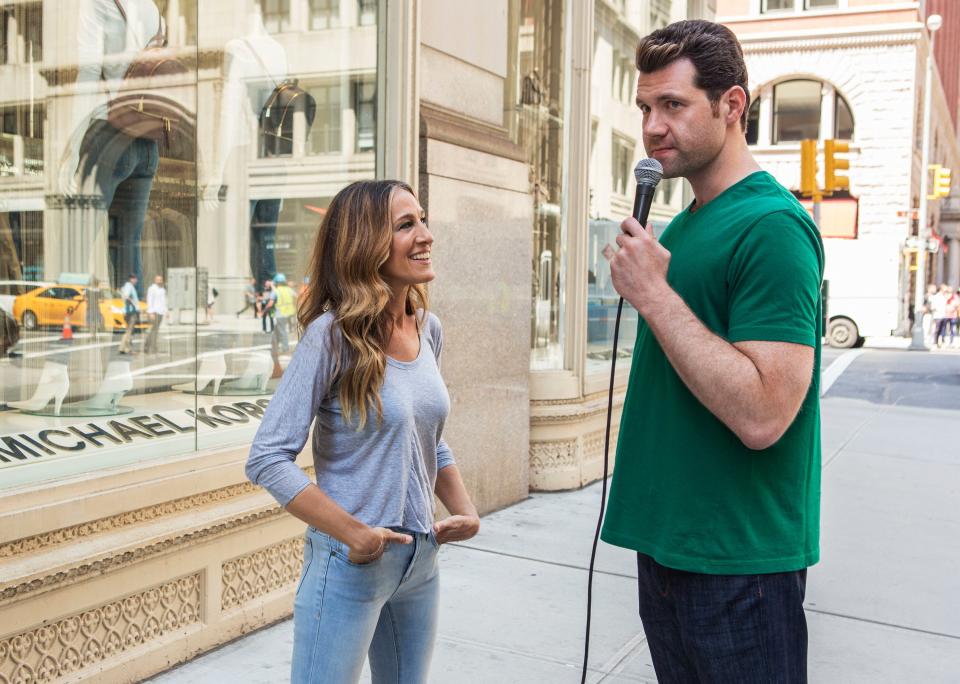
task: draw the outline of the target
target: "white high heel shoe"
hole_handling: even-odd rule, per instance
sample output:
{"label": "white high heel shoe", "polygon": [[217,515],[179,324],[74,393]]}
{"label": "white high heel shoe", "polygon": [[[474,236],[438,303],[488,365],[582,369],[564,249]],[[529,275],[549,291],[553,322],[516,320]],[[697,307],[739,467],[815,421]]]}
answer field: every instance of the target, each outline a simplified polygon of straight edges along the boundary
{"label": "white high heel shoe", "polygon": [[68,408],[89,409],[100,411],[111,411],[116,412],[119,408],[119,404],[123,396],[133,389],[133,378],[130,368],[130,362],[122,360],[110,361],[104,377],[95,395],[84,401],[68,404]]}
{"label": "white high heel shoe", "polygon": [[70,385],[67,365],[55,362],[47,361],[44,366],[36,388],[32,397],[26,400],[13,402],[7,402],[9,406],[24,411],[37,412],[45,408],[52,398],[54,402],[54,415],[59,416],[63,400],[68,392]]}
{"label": "white high heel shoe", "polygon": [[224,384],[224,389],[253,390],[265,391],[273,369],[273,362],[269,353],[260,352],[249,355],[246,367],[240,377]]}
{"label": "white high heel shoe", "polygon": [[212,356],[204,357],[201,362],[198,374],[198,383],[197,392],[199,392],[204,388],[212,381],[214,385],[214,395],[219,394],[221,384],[227,371],[226,362],[224,354],[220,353]]}

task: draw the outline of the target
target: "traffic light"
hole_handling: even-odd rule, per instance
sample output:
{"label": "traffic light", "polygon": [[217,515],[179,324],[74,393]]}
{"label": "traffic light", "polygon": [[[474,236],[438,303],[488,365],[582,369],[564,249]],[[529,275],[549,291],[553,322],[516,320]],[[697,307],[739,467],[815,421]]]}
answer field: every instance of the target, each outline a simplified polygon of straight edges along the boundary
{"label": "traffic light", "polygon": [[805,197],[812,197],[818,193],[817,182],[817,165],[816,161],[817,149],[816,150],[817,141],[812,139],[805,139],[800,142],[801,148],[801,177],[800,188],[801,194]]}
{"label": "traffic light", "polygon": [[951,187],[951,169],[943,167],[940,165],[936,164],[929,167],[934,171],[933,180],[932,193],[927,196],[927,199],[937,200],[949,196]]}
{"label": "traffic light", "polygon": [[849,143],[829,139],[824,142],[824,163],[825,167],[824,182],[824,193],[830,194],[839,189],[849,189],[849,177],[842,175],[837,175],[836,171],[849,169],[849,160],[842,158],[836,158],[836,154],[843,154],[849,152]]}

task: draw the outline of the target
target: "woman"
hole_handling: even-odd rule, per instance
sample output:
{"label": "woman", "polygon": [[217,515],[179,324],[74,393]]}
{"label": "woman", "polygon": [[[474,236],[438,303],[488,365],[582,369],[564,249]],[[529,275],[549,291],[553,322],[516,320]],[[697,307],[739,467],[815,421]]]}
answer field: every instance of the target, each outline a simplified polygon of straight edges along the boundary
{"label": "woman", "polygon": [[[255,438],[247,465],[248,478],[268,489],[289,512],[308,523],[302,576],[295,596],[292,682],[347,683],[359,680],[365,654],[369,656],[374,683],[426,682],[436,629],[438,592],[437,552],[441,543],[474,537],[479,528],[479,518],[441,433],[450,403],[438,366],[443,337],[439,320],[427,311],[425,284],[434,278],[430,254],[433,240],[423,211],[409,186],[396,181],[364,181],[347,186],[332,200],[319,231],[310,268],[311,285],[300,307],[299,321],[304,332]],[[317,486],[294,464],[313,423],[313,453]],[[453,515],[434,524],[434,492]]]}

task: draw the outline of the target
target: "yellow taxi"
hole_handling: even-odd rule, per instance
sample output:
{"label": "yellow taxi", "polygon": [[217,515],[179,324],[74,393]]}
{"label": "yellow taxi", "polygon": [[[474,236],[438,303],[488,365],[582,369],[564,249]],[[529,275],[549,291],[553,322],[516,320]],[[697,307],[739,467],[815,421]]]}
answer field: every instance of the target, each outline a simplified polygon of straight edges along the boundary
{"label": "yellow taxi", "polygon": [[[16,297],[13,306],[13,316],[23,329],[32,330],[45,326],[63,327],[65,317],[69,314],[72,327],[85,328],[92,320],[87,315],[88,295],[94,289],[83,285],[73,285],[55,284],[37,288]],[[106,288],[100,288],[95,292],[98,303],[100,329],[122,331],[126,328],[123,298],[119,292]],[[140,301],[140,319],[136,328],[143,329],[150,327],[146,311],[146,302]]]}

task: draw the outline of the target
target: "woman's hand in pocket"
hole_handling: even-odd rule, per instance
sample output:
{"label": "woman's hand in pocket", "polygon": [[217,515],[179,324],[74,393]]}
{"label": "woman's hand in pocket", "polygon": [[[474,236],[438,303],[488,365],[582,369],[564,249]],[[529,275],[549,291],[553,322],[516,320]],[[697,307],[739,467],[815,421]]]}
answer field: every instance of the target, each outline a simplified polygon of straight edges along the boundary
{"label": "woman's hand in pocket", "polygon": [[380,558],[386,549],[389,543],[409,544],[413,541],[410,535],[399,533],[387,528],[378,527],[376,528],[368,528],[368,532],[357,542],[349,546],[348,560],[356,564],[365,564],[373,562]]}

